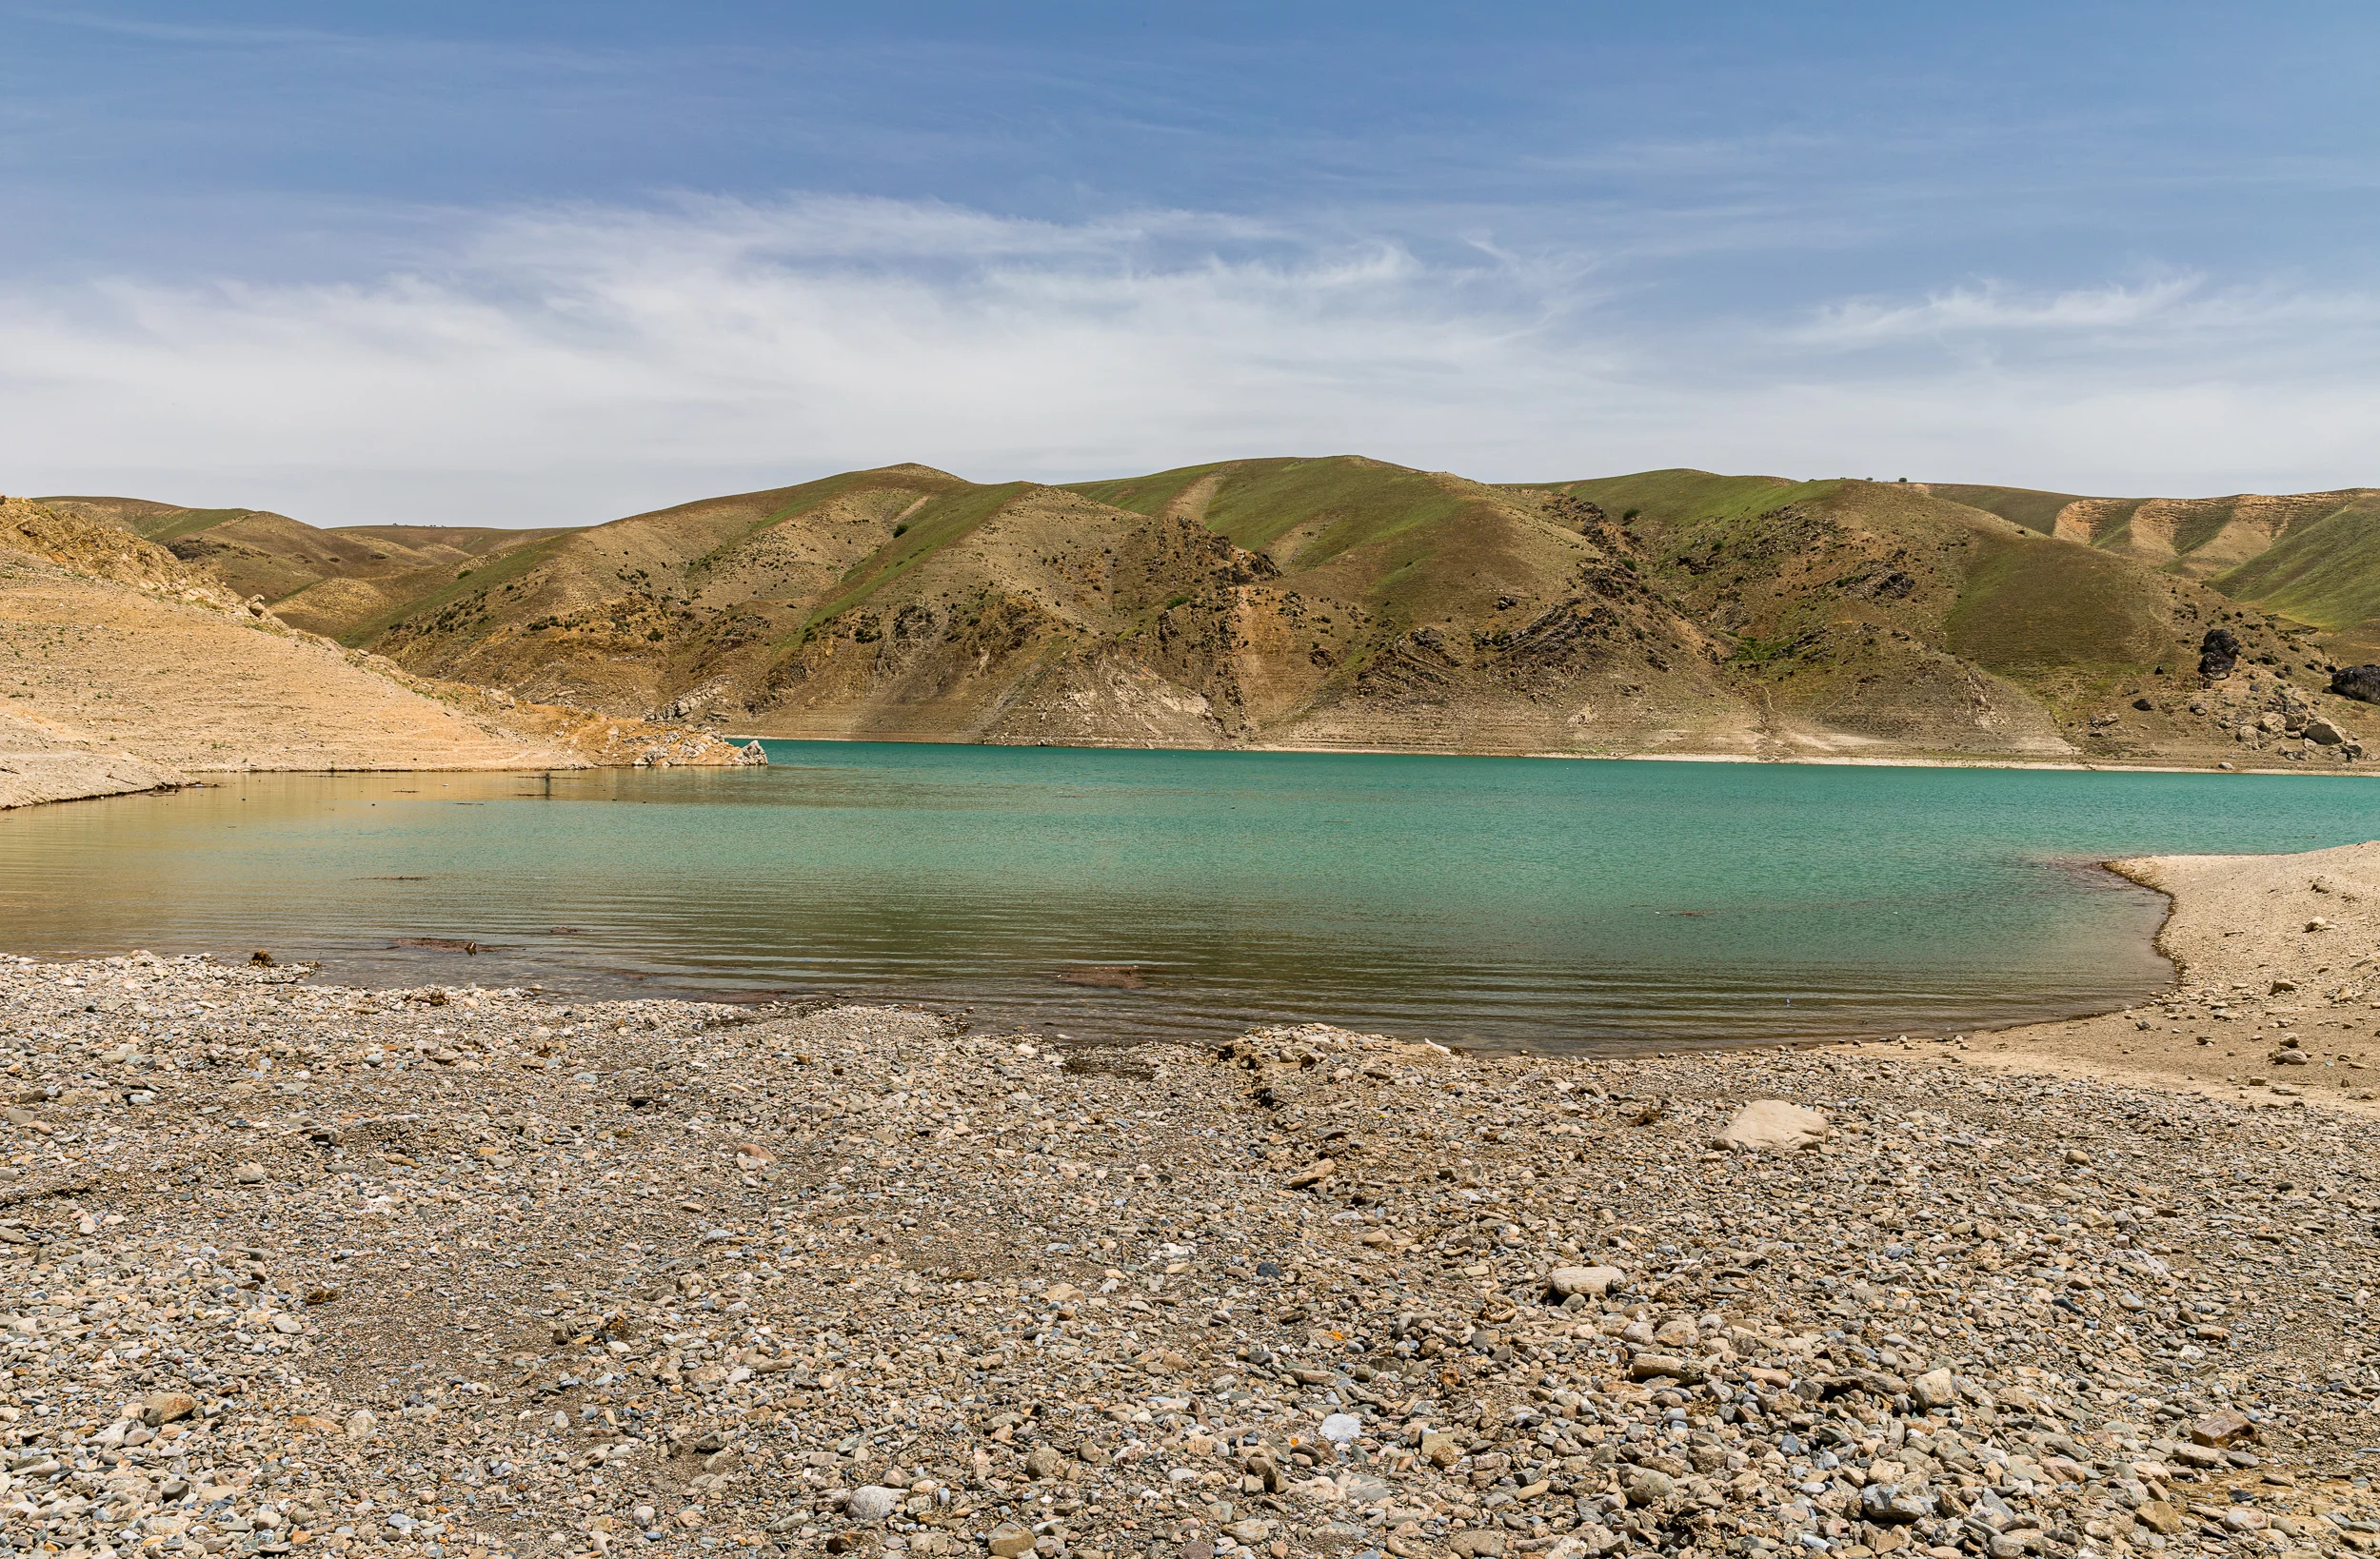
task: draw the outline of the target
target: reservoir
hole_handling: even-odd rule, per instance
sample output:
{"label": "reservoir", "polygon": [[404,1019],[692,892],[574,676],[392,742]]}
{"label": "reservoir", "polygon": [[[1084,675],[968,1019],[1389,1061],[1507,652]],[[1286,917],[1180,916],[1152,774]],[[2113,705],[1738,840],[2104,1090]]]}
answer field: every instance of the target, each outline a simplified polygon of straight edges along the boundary
{"label": "reservoir", "polygon": [[0,950],[45,955],[149,951],[322,960],[322,979],[371,985],[539,985],[551,992],[761,1001],[827,997],[937,1003],[972,1020],[1097,1040],[1224,1036],[1255,1023],[1317,1021],[1458,1044],[1603,1051],[1971,1030],[2123,1006],[2165,986],[2171,972],[2151,945],[2164,901],[2093,864],[2132,854],[2301,851],[2371,839],[2380,789],[2352,778],[772,742],[768,769],[228,777],[205,788],[0,813]]}

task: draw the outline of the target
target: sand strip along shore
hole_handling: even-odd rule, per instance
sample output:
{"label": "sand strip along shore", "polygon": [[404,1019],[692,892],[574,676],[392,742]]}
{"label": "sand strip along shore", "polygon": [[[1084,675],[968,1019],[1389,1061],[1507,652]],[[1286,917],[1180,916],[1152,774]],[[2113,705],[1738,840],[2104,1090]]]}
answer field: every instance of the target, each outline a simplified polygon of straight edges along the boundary
{"label": "sand strip along shore", "polygon": [[2380,842],[2295,855],[2162,857],[2112,863],[2126,876],[2169,894],[2173,903],[2157,943],[2177,967],[2178,984],[2160,1000],[2101,1016],[1972,1036],[1952,1050],[1967,1064],[2002,1072],[2017,1071],[2180,1089],[2263,1107],[2293,1108],[2312,1104],[2370,1115],[2380,1115]]}
{"label": "sand strip along shore", "polygon": [[[320,989],[295,971],[143,957],[0,967],[0,1060],[11,1090],[0,1182],[0,1510],[12,1542],[63,1553],[857,1553],[1121,1555],[1770,1553],[2123,1556],[2141,1550],[2337,1552],[2380,1547],[2370,1445],[2380,1441],[2374,1123],[2298,1097],[2245,1103],[2140,1083],[1981,1070],[1993,1051],[1775,1051],[1628,1060],[1466,1056],[1324,1028],[1259,1031],[1227,1047],[1052,1052],[917,1011],[860,1008],[773,1014],[674,1002],[557,1003],[522,991]],[[2307,934],[2289,873],[2367,858],[2335,851],[2290,862],[2156,863],[2180,903],[2171,937],[2192,959],[2197,904],[2231,905],[2275,967],[2310,948],[2344,977],[2362,921]],[[1775,1099],[1816,1113],[1767,1149],[1717,1145],[1749,1102]],[[2005,1064],[2064,1054],[2045,1034]]]}

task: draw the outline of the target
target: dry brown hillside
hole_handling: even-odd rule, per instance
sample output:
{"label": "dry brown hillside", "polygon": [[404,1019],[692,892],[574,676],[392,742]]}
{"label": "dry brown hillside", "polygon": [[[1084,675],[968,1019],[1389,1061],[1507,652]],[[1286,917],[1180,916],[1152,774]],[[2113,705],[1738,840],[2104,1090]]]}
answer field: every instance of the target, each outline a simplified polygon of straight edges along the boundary
{"label": "dry brown hillside", "polygon": [[166,548],[179,561],[203,567],[242,600],[260,596],[283,620],[312,631],[335,633],[360,612],[367,615],[414,599],[446,571],[564,533],[554,530],[425,525],[371,525],[323,529],[273,512],[248,509],[204,509],[120,497],[60,496],[31,501],[55,514],[109,523]]}
{"label": "dry brown hillside", "polygon": [[[2183,501],[2097,500],[2010,489],[1656,471],[1569,483],[1498,485],[1345,456],[1243,460],[1066,485],[978,483],[907,464],[679,505],[584,529],[539,532],[387,527],[320,530],[262,512],[75,499],[78,514],[168,541],[185,563],[241,591],[269,577],[276,619],[388,656],[420,678],[625,720],[687,720],[715,731],[805,737],[1192,746],[1318,746],[1542,753],[2342,765],[2358,761],[2371,708],[2327,692],[2333,661],[2380,655],[2380,491]],[[2210,633],[2236,643],[2236,662],[2201,675]],[[491,702],[480,711],[517,729],[532,722]],[[558,715],[538,729],[593,729]]]}
{"label": "dry brown hillside", "polygon": [[[1173,745],[1303,744],[1516,751],[1754,750],[1756,722],[1719,672],[1720,650],[1639,575],[1616,533],[1582,525],[1558,498],[1345,458],[1238,463],[1149,479],[1141,489],[971,484],[923,466],[896,466],[635,517],[551,541],[456,582],[375,641],[420,671],[599,707],[704,717],[725,728],[788,735]],[[1242,537],[1231,520],[1260,511],[1264,520]]]}
{"label": "dry brown hillside", "polygon": [[[634,516],[449,569],[436,589],[356,636],[419,671],[550,700],[774,735],[1106,744],[1327,746],[1593,754],[2000,758],[2033,760],[2350,762],[2367,709],[2324,694],[2325,678],[2290,627],[2201,583],[2111,550],[2066,542],[1919,485],[1656,472],[1607,481],[1498,487],[1359,457],[1240,461],[1068,486],[974,483],[920,464],[887,467]],[[2213,628],[2236,633],[2246,656],[2234,676],[2202,681],[2198,648]]]}
{"label": "dry brown hillside", "polygon": [[676,762],[730,762],[724,745],[704,737],[571,711],[522,706],[466,688],[438,688],[383,660],[288,627],[260,606],[240,603],[216,577],[105,521],[59,513],[22,500],[0,500],[0,805],[150,788],[220,770],[505,769],[584,766],[589,760],[630,761],[656,752]]}

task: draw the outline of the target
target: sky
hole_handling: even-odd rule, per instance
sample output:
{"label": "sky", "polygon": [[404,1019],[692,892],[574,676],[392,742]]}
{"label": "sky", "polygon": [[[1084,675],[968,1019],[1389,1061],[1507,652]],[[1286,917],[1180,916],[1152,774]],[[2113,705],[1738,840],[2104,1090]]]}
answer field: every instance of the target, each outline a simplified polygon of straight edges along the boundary
{"label": "sky", "polygon": [[317,523],[573,523],[904,460],[984,481],[1091,479],[1241,456],[1354,453],[1494,481],[1554,480],[1662,467],[1985,482],[2089,493],[2176,496],[2380,484],[2380,10],[2364,4],[728,4],[707,1],[0,4],[0,489],[270,508]]}

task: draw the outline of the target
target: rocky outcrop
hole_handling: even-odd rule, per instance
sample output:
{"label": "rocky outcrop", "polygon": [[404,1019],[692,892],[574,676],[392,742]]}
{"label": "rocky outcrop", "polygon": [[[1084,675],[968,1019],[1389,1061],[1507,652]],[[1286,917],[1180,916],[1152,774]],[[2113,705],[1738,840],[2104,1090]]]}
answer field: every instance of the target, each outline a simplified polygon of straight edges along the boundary
{"label": "rocky outcrop", "polygon": [[2333,669],[2330,676],[2329,689],[2331,694],[2366,703],[2380,704],[2380,664],[2362,664]]}
{"label": "rocky outcrop", "polygon": [[2242,648],[2239,640],[2230,631],[2220,628],[2208,631],[2201,642],[2197,672],[2203,678],[2211,679],[2228,676],[2236,665]]}

